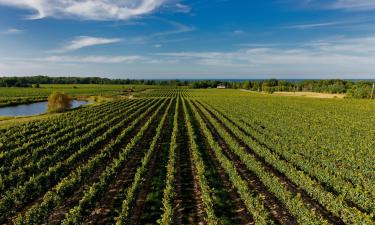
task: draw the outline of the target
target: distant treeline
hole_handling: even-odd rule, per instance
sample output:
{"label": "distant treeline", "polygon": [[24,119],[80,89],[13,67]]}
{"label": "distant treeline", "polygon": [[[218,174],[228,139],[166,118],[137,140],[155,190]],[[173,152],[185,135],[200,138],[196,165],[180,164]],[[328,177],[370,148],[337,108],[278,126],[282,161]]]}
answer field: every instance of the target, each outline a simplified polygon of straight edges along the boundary
{"label": "distant treeline", "polygon": [[239,88],[253,91],[273,93],[274,92],[303,92],[301,91],[310,92],[328,93],[335,94],[347,94],[347,97],[360,98],[369,98],[371,95],[373,81],[361,81],[341,80],[337,79],[333,80],[312,80],[290,81],[284,80],[271,79],[267,80],[248,81],[238,82],[225,82],[208,80],[206,81],[195,81],[191,83],[193,88],[215,88],[219,86],[230,88]]}
{"label": "distant treeline", "polygon": [[360,98],[367,98],[371,96],[372,87],[373,81],[356,81],[335,79],[331,80],[302,80],[298,81],[273,79],[265,80],[231,81],[209,80],[151,80],[119,79],[114,79],[95,77],[59,77],[37,76],[31,77],[0,77],[0,87],[39,87],[39,84],[112,84],[125,85],[129,84],[150,85],[190,86],[192,88],[216,88],[219,86],[229,88],[238,88],[261,92],[266,92],[270,93],[277,92],[302,92],[300,91],[338,94],[340,93],[345,94],[349,97]]}
{"label": "distant treeline", "polygon": [[135,84],[144,85],[176,85],[180,86],[184,85],[188,85],[188,81],[168,80],[146,80],[142,79],[138,80],[132,79],[114,79],[95,77],[59,77],[37,76],[33,76],[31,77],[0,77],[0,87],[30,87],[41,84],[114,84],[123,85],[132,84],[137,85]]}

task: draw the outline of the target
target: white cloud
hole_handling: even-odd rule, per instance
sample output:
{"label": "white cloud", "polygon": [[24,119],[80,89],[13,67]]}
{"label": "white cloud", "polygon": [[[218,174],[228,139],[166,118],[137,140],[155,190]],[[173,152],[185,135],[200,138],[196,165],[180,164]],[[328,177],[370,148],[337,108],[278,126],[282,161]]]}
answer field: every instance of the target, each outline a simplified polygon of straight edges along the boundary
{"label": "white cloud", "polygon": [[191,7],[180,3],[176,3],[175,6],[176,10],[180,12],[187,13],[191,11]]}
{"label": "white cloud", "polygon": [[152,47],[157,48],[161,48],[163,46],[160,44],[156,44]]}
{"label": "white cloud", "polygon": [[[39,19],[47,17],[62,18],[76,18],[88,20],[126,20],[135,17],[151,13],[169,1],[170,0],[0,0],[0,4],[2,5],[24,9],[31,10],[35,13],[27,17],[30,19]],[[185,8],[181,4],[179,8]]]}
{"label": "white cloud", "polygon": [[105,55],[55,55],[36,58],[1,58],[0,73],[5,74],[19,74],[26,75],[42,73],[47,73],[59,75],[62,71],[68,74],[94,74],[99,72],[105,74],[121,74],[130,72],[137,75],[143,74],[164,75],[171,74],[175,75],[180,74],[198,78],[203,75],[209,74],[213,78],[233,76],[239,78],[249,78],[249,76],[255,76],[259,78],[266,76],[288,78],[374,78],[375,70],[375,36],[354,38],[342,37],[333,37],[329,39],[318,40],[290,45],[277,44],[243,45],[238,50],[228,51],[194,51],[172,52],[162,52],[152,55],[109,56]]}
{"label": "white cloud", "polygon": [[20,29],[14,28],[10,28],[4,31],[0,32],[0,34],[13,35],[17,34],[21,34],[25,31]]}
{"label": "white cloud", "polygon": [[95,37],[85,36],[81,36],[75,38],[71,41],[65,46],[60,49],[52,51],[52,52],[61,53],[78,50],[79,49],[92,46],[110,44],[117,43],[122,41],[122,39],[116,38],[105,38]]}

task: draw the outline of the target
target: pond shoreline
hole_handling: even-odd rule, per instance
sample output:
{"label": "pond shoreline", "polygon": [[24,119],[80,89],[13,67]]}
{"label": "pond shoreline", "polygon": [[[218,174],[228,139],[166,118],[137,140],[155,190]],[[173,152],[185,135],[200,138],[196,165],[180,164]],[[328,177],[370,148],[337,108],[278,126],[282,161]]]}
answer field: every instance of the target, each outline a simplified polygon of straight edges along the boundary
{"label": "pond shoreline", "polygon": [[[0,117],[6,118],[9,117],[17,117],[22,116],[20,117],[31,116],[35,116],[39,115],[44,114],[48,111],[47,110],[48,101],[44,100],[46,101],[33,102],[35,103],[20,104],[12,106],[0,107]],[[86,105],[90,104],[90,101],[85,99],[81,99],[79,100],[72,100],[72,109],[80,107],[84,105]]]}
{"label": "pond shoreline", "polygon": [[[17,100],[13,102],[1,103],[0,104],[0,109],[6,107],[14,106],[23,105],[31,104],[40,102],[47,101],[48,98],[46,97],[44,98],[33,99],[31,98],[32,99],[27,98],[23,99],[22,98],[16,99]],[[21,101],[18,100],[22,99],[21,100]]]}

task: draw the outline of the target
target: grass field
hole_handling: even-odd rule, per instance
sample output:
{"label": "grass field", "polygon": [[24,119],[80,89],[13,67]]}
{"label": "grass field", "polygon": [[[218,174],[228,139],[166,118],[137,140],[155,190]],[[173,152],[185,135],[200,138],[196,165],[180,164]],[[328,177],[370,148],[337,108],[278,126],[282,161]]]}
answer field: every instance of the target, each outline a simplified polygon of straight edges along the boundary
{"label": "grass field", "polygon": [[374,224],[375,200],[375,138],[375,102],[366,100],[303,98],[248,93],[238,90],[213,90],[160,89],[137,93],[137,98],[112,101],[54,116],[50,118],[23,123],[0,130],[0,224],[218,224]]}
{"label": "grass field", "polygon": [[[337,98],[341,99],[346,97],[346,94],[331,94],[327,93],[309,92],[288,92],[282,91],[284,92],[275,92],[271,94],[274,95],[278,96],[295,97],[302,97],[315,98],[328,99]],[[258,92],[243,89],[242,92],[256,93],[260,93]],[[264,94],[268,94],[269,96],[269,93],[263,92],[261,93]]]}
{"label": "grass field", "polygon": [[302,97],[319,98],[343,98],[347,95],[343,94],[331,94],[325,93],[307,92],[276,92],[273,94],[281,96],[295,96]]}

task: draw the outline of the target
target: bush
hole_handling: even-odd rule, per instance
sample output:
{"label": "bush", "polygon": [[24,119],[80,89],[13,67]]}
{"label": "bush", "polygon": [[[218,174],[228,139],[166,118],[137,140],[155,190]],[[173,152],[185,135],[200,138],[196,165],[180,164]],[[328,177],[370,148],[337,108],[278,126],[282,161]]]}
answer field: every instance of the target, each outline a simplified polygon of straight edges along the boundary
{"label": "bush", "polygon": [[72,107],[71,101],[72,101],[71,97],[63,93],[57,92],[55,92],[48,97],[48,111],[51,112],[64,112],[68,110]]}
{"label": "bush", "polygon": [[370,86],[362,85],[354,85],[348,92],[348,97],[355,98],[370,98],[371,92],[371,88]]}

